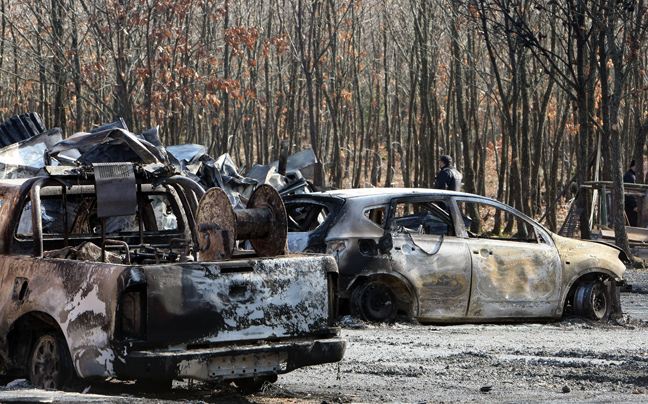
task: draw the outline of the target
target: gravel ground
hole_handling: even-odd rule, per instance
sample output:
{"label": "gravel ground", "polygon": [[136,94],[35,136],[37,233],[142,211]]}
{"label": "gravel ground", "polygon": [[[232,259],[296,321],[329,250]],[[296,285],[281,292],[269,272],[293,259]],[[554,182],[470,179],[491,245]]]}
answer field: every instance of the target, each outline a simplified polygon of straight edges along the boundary
{"label": "gravel ground", "polygon": [[434,326],[400,322],[390,325],[371,325],[349,318],[342,319],[344,336],[348,342],[346,357],[339,363],[301,369],[279,377],[278,382],[253,395],[240,395],[230,386],[216,390],[197,384],[190,387],[185,383],[177,383],[172,393],[158,394],[145,394],[135,391],[132,385],[123,383],[93,386],[84,395],[29,389],[26,383],[16,382],[0,391],[0,402],[52,402],[223,403],[317,403],[440,403],[479,402],[483,403],[536,402],[602,403],[615,402],[641,403],[648,402],[648,278],[647,270],[628,270],[626,278],[633,287],[631,293],[622,293],[623,320],[613,324],[598,324],[574,318],[552,323],[537,323]]}
{"label": "gravel ground", "polygon": [[616,324],[598,324],[575,318],[553,323],[533,324],[427,326],[404,323],[377,326],[347,323],[344,334],[348,342],[347,354],[340,364],[300,370],[281,377],[277,384],[284,389],[301,394],[328,394],[344,402],[390,403],[465,402],[475,401],[492,403],[507,402],[648,402],[648,352],[646,348],[648,332],[648,273],[644,270],[629,270],[626,276],[633,292],[622,294],[623,319]]}

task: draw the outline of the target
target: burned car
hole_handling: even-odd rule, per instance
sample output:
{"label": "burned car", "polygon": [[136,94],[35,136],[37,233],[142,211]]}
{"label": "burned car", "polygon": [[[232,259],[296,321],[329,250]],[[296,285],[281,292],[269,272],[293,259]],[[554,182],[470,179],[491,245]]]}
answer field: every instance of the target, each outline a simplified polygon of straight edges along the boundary
{"label": "burned car", "polygon": [[424,189],[373,188],[330,191],[284,196],[289,222],[288,242],[291,251],[329,253],[336,258],[340,273],[340,293],[342,306],[366,320],[391,322],[400,311],[423,322],[464,322],[509,321],[524,319],[557,319],[567,313],[601,321],[620,313],[619,291],[629,257],[615,246],[560,237],[511,207],[491,199],[466,193]]}
{"label": "burned car", "polygon": [[[210,382],[233,381],[249,389],[299,367],[341,360],[346,346],[335,323],[337,268],[333,257],[286,254],[286,214],[279,194],[270,187],[258,187],[244,210],[234,210],[225,192],[215,187],[206,191],[190,178],[157,171],[164,166],[122,163],[43,167],[49,175],[0,181],[0,373],[20,377],[28,376],[34,386],[63,389],[79,378],[90,380],[112,378],[143,381],[166,386],[174,379],[193,379]],[[251,242],[255,250],[241,250],[235,247],[243,239]]]}

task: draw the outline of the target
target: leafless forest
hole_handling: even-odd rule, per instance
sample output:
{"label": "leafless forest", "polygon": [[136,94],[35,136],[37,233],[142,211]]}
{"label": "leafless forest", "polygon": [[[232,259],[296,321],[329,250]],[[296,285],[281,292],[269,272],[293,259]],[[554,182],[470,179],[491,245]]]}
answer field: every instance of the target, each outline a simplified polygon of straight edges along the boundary
{"label": "leafless forest", "polygon": [[[40,112],[49,127],[61,127],[67,136],[122,117],[135,134],[159,124],[166,144],[199,143],[209,146],[212,156],[228,152],[241,168],[276,160],[281,139],[290,139],[292,153],[312,146],[321,163],[314,183],[334,187],[393,186],[431,186],[440,154],[452,154],[464,176],[464,190],[495,197],[538,219],[566,188],[565,199],[573,197],[577,184],[594,179],[597,144],[601,140],[601,179],[620,183],[632,157],[637,157],[638,182],[644,183],[643,157],[647,126],[646,29],[648,21],[644,0],[351,0],[267,0],[259,1],[185,0],[0,0],[2,41],[0,45],[0,120],[29,111]],[[556,208],[549,210],[545,224],[556,230]],[[577,194],[587,218],[586,194]],[[616,203],[615,217],[623,217],[623,203]],[[623,200],[622,187],[616,187],[614,200]]]}

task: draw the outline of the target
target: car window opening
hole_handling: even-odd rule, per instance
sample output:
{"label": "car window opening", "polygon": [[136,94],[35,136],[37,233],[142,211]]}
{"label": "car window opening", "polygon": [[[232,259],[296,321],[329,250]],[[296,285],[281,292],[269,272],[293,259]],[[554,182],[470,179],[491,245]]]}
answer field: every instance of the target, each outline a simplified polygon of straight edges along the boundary
{"label": "car window opening", "polygon": [[[43,234],[54,236],[64,234],[64,226],[68,226],[70,234],[87,235],[100,235],[102,231],[102,222],[97,216],[96,197],[85,195],[68,195],[65,204],[60,198],[49,196],[43,196],[41,200],[41,218],[43,226]],[[145,232],[173,231],[178,229],[176,216],[168,198],[163,194],[149,194],[144,197],[142,209],[138,208],[136,214],[125,216],[114,216],[106,219],[106,232],[110,235],[138,232],[140,220],[139,215],[142,211],[142,221]],[[29,200],[23,210],[18,228],[16,233],[18,237],[32,237],[32,223],[31,204]],[[67,215],[67,221],[63,217]]]}
{"label": "car window opening", "polygon": [[323,206],[314,204],[299,204],[287,207],[288,223],[288,231],[293,232],[308,232],[313,231],[322,225],[326,220],[329,214],[329,212],[327,208]]}
{"label": "car window opening", "polygon": [[[185,236],[184,228],[180,228],[178,218],[180,210],[171,190],[140,192],[135,213],[130,215],[99,218],[97,212],[97,197],[91,186],[86,189],[72,193],[63,190],[59,194],[50,188],[40,197],[43,245],[46,257],[91,261],[105,261],[115,263],[131,263],[150,264],[185,260],[192,243]],[[32,207],[31,201],[27,201],[24,206],[15,233],[15,239],[22,243],[30,243],[33,238]],[[102,257],[101,250],[102,243],[106,245],[106,257]]]}
{"label": "car window opening", "polygon": [[453,236],[455,233],[450,216],[439,204],[432,202],[419,203],[401,202],[396,205],[393,223],[398,230],[402,232],[436,235]]}
{"label": "car window opening", "polygon": [[364,212],[365,216],[370,220],[377,225],[381,227],[384,227],[385,212],[385,208],[383,207],[379,207],[377,208],[369,209]]}
{"label": "car window opening", "polygon": [[538,242],[533,225],[519,216],[493,205],[469,201],[463,201],[458,203],[468,232],[469,237],[478,237],[494,239],[504,239],[513,241]]}

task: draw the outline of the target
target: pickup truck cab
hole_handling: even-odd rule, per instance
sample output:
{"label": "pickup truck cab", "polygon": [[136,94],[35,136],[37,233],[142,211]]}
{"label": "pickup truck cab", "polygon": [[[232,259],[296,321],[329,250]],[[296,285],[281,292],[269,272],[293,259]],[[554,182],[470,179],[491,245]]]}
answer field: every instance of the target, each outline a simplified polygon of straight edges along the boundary
{"label": "pickup truck cab", "polygon": [[234,251],[222,261],[200,259],[200,253],[210,234],[199,230],[209,224],[195,222],[204,190],[188,177],[157,175],[136,164],[117,164],[107,169],[128,172],[105,181],[105,165],[96,164],[91,167],[51,169],[50,176],[0,180],[0,374],[28,376],[33,386],[63,389],[77,378],[89,380],[111,378],[169,383],[174,379],[192,379],[214,382],[236,380],[240,386],[276,380],[276,376],[304,366],[340,361],[346,346],[336,325],[337,266],[332,257],[320,255],[287,255],[260,257],[252,251]]}

